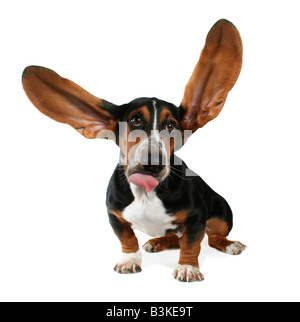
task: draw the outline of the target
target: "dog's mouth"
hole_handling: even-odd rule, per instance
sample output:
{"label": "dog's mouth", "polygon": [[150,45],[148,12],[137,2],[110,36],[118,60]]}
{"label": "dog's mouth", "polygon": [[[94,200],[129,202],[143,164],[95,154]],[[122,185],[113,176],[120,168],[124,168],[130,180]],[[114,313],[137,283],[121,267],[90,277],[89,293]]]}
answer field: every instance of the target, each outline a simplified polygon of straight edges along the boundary
{"label": "dog's mouth", "polygon": [[157,178],[150,174],[144,173],[139,173],[138,172],[131,174],[128,178],[128,182],[144,188],[147,193],[151,192],[154,188],[158,186],[159,182],[158,178]]}
{"label": "dog's mouth", "polygon": [[[164,166],[160,169],[158,169],[154,166],[153,168],[148,168],[144,166],[139,165],[134,167],[127,166],[129,167],[125,167],[125,172],[128,182],[140,187],[144,188],[147,193],[151,192],[151,191],[159,185],[162,181],[166,179],[170,172],[170,168],[168,165]],[[155,171],[152,170],[154,169]],[[151,170],[153,171],[148,171]]]}

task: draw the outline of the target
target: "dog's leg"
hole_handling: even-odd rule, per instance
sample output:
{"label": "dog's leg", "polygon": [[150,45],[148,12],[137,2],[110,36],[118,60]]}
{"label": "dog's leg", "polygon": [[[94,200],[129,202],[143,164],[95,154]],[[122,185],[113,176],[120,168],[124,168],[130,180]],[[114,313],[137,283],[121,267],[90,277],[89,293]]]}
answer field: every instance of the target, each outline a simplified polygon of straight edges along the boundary
{"label": "dog's leg", "polygon": [[201,242],[204,236],[204,231],[196,240],[191,243],[189,239],[187,234],[185,232],[179,240],[180,248],[180,257],[178,265],[173,274],[174,278],[180,281],[189,282],[196,281],[200,281],[204,279],[204,276],[200,273],[199,268],[198,257],[200,253],[201,247]]}
{"label": "dog's leg", "polygon": [[123,256],[120,262],[115,265],[114,270],[119,273],[136,273],[141,271],[141,265],[142,257],[141,253],[139,249],[138,241],[132,229],[128,223],[123,223],[123,228],[122,235],[118,236],[120,240],[122,249]]}
{"label": "dog's leg", "polygon": [[110,222],[115,233],[120,240],[123,256],[120,262],[114,266],[114,270],[119,273],[136,273],[141,272],[141,265],[142,257],[141,253],[139,249],[138,241],[132,229],[130,224],[123,219],[119,212],[114,211],[113,214],[109,213]]}
{"label": "dog's leg", "polygon": [[179,248],[179,239],[177,235],[173,233],[171,233],[159,238],[154,238],[147,241],[143,247],[145,251],[150,252],[159,252],[168,249],[174,249]]}
{"label": "dog's leg", "polygon": [[245,248],[246,246],[240,242],[236,241],[231,241],[226,238],[228,234],[230,229],[228,223],[224,220],[216,217],[208,220],[206,224],[206,232],[208,236],[208,242],[210,246],[224,252],[228,254],[236,255],[241,253]]}

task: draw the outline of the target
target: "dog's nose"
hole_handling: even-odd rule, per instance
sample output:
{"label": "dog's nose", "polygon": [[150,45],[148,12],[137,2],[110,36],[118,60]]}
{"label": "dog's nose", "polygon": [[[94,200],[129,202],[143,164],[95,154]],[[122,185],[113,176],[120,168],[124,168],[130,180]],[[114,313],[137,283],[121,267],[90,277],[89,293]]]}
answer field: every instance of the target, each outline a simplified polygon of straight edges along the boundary
{"label": "dog's nose", "polygon": [[164,166],[162,165],[143,165],[143,169],[148,172],[150,172],[156,174],[160,173],[163,170]]}
{"label": "dog's nose", "polygon": [[147,154],[143,156],[141,161],[143,169],[147,172],[150,172],[156,174],[160,173],[163,170],[164,166],[162,163],[162,155],[160,154],[154,155],[149,153],[147,156]]}

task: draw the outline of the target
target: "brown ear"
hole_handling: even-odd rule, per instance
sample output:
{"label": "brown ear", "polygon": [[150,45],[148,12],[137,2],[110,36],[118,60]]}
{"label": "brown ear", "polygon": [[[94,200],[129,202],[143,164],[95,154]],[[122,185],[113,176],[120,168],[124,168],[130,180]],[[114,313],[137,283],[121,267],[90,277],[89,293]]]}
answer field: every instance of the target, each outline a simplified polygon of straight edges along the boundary
{"label": "brown ear", "polygon": [[99,98],[95,97],[73,82],[60,76],[52,70],[46,68],[35,66],[28,66],[24,71],[22,77],[23,87],[29,99],[37,108],[42,113],[59,122],[69,124],[84,136],[88,138],[96,138],[98,133],[103,130],[110,130],[114,131],[117,124],[115,116],[117,106]]}
{"label": "brown ear", "polygon": [[228,93],[234,85],[239,75],[242,64],[242,53],[243,51],[241,38],[239,33],[235,26],[229,21],[221,19],[212,27],[207,36],[205,46],[202,51],[199,60],[187,85],[186,85],[183,99],[181,103],[181,108],[183,108],[182,128],[188,130],[196,131],[199,127],[203,127],[206,123],[215,118],[220,112],[226,100]]}

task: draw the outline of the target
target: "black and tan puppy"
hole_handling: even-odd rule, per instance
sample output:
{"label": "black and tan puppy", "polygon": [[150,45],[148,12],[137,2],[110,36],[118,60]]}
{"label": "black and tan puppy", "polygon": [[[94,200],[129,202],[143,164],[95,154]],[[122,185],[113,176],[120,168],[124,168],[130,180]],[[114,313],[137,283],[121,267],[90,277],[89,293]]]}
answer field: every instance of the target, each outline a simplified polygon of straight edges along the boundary
{"label": "black and tan puppy", "polygon": [[180,248],[180,256],[178,265],[174,272],[174,277],[181,281],[201,281],[203,277],[199,270],[198,258],[204,233],[208,235],[209,245],[229,254],[239,254],[246,248],[241,242],[231,241],[226,238],[232,227],[232,212],[227,202],[215,192],[198,176],[189,171],[187,166],[173,154],[186,140],[186,133],[191,134],[214,118],[220,113],[229,92],[238,78],[242,64],[242,43],[238,30],[229,21],[219,20],[210,31],[200,58],[186,87],[183,99],[179,107],[167,102],[154,98],[140,98],[119,107],[92,95],[71,81],[61,77],[53,71],[42,67],[30,66],[25,69],[22,78],[24,90],[31,101],[40,111],[55,120],[70,125],[87,138],[107,137],[115,140],[120,148],[120,161],[113,174],[107,190],[107,207],[110,223],[121,243],[123,256],[120,262],[114,266],[118,273],[135,273],[141,271],[141,254],[134,229],[138,229],[156,238],[150,240],[143,246],[147,252],[157,252],[172,248]]}

